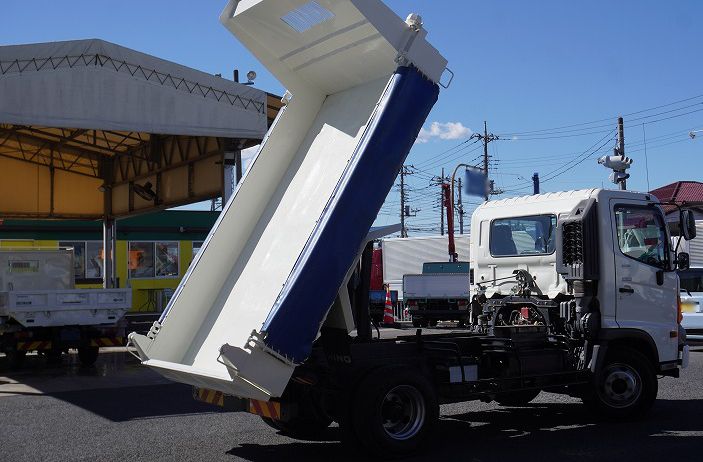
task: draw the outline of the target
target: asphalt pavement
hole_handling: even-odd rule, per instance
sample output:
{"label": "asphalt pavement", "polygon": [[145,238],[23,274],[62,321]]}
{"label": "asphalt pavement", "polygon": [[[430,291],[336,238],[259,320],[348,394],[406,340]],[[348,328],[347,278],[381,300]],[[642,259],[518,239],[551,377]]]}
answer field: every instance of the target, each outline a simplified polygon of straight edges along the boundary
{"label": "asphalt pavement", "polygon": [[[21,372],[0,371],[0,460],[5,461],[91,461],[100,460],[199,461],[356,460],[338,441],[340,431],[334,424],[318,441],[299,441],[281,435],[253,415],[230,412],[192,400],[190,387],[169,382],[137,363],[136,359],[121,349],[101,355],[95,367],[81,367],[75,355],[65,355],[63,365],[49,366],[38,356],[30,356]],[[602,422],[589,414],[579,400],[543,392],[529,407],[517,408],[474,402],[442,406],[442,416],[434,443],[421,455],[411,460],[436,460],[443,458],[484,461],[651,460],[699,461],[703,459],[703,347],[692,347],[690,366],[679,379],[663,378],[659,381],[659,398],[648,415],[641,421],[625,423]]]}

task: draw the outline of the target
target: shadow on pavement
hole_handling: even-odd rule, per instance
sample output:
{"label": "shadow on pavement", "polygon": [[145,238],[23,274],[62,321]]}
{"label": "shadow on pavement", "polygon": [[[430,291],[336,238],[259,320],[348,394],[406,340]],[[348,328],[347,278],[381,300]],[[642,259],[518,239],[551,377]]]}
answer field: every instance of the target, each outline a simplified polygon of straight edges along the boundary
{"label": "shadow on pavement", "polygon": [[203,403],[193,399],[191,386],[175,383],[162,385],[130,387],[74,391],[54,393],[47,395],[88,411],[114,422],[119,422],[160,417],[194,414],[230,412],[220,407]]}
{"label": "shadow on pavement", "polygon": [[62,364],[46,364],[45,358],[35,356],[28,358],[24,368],[19,371],[2,371],[3,376],[0,380],[0,396],[50,397],[63,401],[114,422],[179,415],[229,412],[219,407],[199,402],[193,399],[191,386],[169,381],[143,366],[128,353],[102,353],[95,366],[81,366],[76,354],[63,354]]}
{"label": "shadow on pavement", "polygon": [[[557,461],[578,459],[629,460],[648,460],[665,458],[678,460],[699,460],[703,444],[703,400],[659,400],[643,420],[636,422],[604,422],[592,416],[581,403],[537,404],[522,408],[501,407],[488,410],[442,416],[435,437],[422,454],[407,460],[437,460],[443,457],[455,459],[458,455],[464,460],[505,461],[524,460]],[[245,444],[232,448],[227,454],[255,462],[284,459],[290,461],[329,458],[340,460],[359,460],[358,457],[340,458],[345,450],[340,443],[314,444],[296,441],[291,443],[272,445]],[[338,428],[330,428],[325,439],[338,438]]]}

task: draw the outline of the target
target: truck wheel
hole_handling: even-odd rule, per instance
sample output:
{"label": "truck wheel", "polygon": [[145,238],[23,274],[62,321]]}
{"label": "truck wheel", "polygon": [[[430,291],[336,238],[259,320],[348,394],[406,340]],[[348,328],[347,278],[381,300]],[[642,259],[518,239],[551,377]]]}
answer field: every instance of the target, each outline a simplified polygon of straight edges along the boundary
{"label": "truck wheel", "polygon": [[89,347],[78,347],[78,356],[81,363],[85,366],[90,366],[94,365],[98,357],[99,353],[99,347]]}
{"label": "truck wheel", "polygon": [[412,326],[416,328],[421,327],[422,323],[422,320],[419,318],[415,316],[412,316]]}
{"label": "truck wheel", "polygon": [[9,368],[13,370],[21,369],[25,360],[27,352],[25,351],[14,350],[10,350],[5,352],[6,356],[6,363]]}
{"label": "truck wheel", "polygon": [[432,319],[429,319],[429,326],[432,327],[436,327],[438,323],[438,320],[434,318],[430,318]]}
{"label": "truck wheel", "polygon": [[273,419],[268,417],[260,416],[261,420],[267,425],[272,428],[278,431],[280,428],[276,425],[276,421]]}
{"label": "truck wheel", "polygon": [[511,406],[515,407],[522,406],[526,405],[534,399],[540,394],[541,390],[525,390],[516,392],[496,395],[494,399],[496,402],[503,406]]}
{"label": "truck wheel", "polygon": [[411,369],[398,366],[384,366],[369,374],[360,384],[352,400],[351,415],[354,430],[363,446],[372,454],[387,457],[406,457],[418,452],[434,431],[439,418],[439,407],[437,397],[431,383],[421,374]]}
{"label": "truck wheel", "polygon": [[621,348],[608,355],[602,368],[594,378],[592,394],[583,398],[583,402],[594,412],[606,418],[616,420],[634,419],[642,416],[650,409],[656,397],[658,390],[658,384],[653,367],[646,357],[634,350],[627,348]]}
{"label": "truck wheel", "polygon": [[[329,426],[333,421],[325,417],[314,418],[310,417],[297,417],[285,422],[271,419],[271,426],[280,430],[282,434],[293,438],[306,440],[315,439],[321,435]],[[267,424],[266,419],[264,419]]]}
{"label": "truck wheel", "polygon": [[62,363],[62,350],[53,348],[48,350],[43,350],[48,364],[56,365]]}

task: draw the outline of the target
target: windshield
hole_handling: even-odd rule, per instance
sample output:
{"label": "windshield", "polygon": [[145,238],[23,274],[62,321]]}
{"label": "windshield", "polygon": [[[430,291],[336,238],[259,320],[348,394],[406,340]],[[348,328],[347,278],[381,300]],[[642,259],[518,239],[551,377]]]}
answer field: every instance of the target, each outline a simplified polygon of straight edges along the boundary
{"label": "windshield", "polygon": [[491,223],[490,238],[490,251],[492,256],[518,256],[527,255],[550,254],[554,251],[555,243],[556,215],[533,215],[535,216],[517,217],[495,220]]}
{"label": "windshield", "polygon": [[695,292],[703,292],[703,269],[689,269],[678,273],[680,281],[680,285],[681,289],[692,293]]}

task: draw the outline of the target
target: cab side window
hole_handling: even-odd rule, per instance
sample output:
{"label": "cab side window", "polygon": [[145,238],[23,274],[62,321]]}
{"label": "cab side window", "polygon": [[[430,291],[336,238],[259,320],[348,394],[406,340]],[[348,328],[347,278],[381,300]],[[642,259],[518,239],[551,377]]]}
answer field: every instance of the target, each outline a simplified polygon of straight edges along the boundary
{"label": "cab side window", "polygon": [[615,207],[615,213],[619,248],[624,255],[649,265],[661,268],[668,268],[668,261],[666,225],[660,212],[654,208],[623,205]]}

